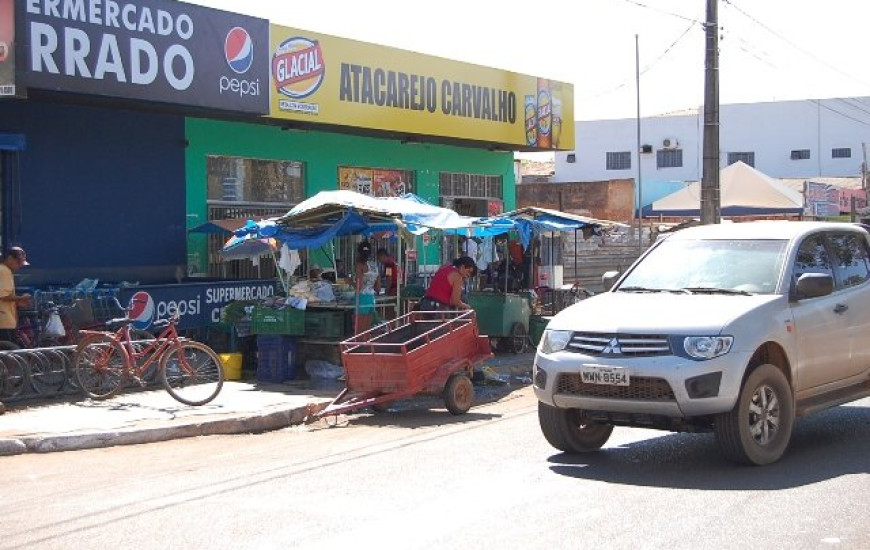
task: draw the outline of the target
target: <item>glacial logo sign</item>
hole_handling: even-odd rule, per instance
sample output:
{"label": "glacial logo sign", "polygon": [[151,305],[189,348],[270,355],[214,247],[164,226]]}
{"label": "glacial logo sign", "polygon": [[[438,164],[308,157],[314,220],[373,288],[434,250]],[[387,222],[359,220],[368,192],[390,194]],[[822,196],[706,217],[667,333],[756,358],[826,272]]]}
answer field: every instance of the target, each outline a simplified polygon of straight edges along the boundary
{"label": "glacial logo sign", "polygon": [[268,43],[269,21],[169,0],[148,0],[141,2],[118,0],[25,0],[23,12],[27,64],[22,69],[22,83],[28,87],[195,106],[219,110],[263,114],[268,111],[268,99],[260,91],[260,82],[266,82],[269,76]]}

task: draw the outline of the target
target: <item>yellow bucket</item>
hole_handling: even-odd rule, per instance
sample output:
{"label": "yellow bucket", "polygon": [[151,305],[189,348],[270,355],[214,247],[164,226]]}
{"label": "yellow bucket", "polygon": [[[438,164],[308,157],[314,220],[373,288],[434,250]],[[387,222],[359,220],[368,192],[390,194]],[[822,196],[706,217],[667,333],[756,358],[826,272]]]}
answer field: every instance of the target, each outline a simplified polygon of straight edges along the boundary
{"label": "yellow bucket", "polygon": [[227,380],[240,380],[241,376],[243,357],[242,353],[223,353],[219,355],[223,366],[225,378]]}

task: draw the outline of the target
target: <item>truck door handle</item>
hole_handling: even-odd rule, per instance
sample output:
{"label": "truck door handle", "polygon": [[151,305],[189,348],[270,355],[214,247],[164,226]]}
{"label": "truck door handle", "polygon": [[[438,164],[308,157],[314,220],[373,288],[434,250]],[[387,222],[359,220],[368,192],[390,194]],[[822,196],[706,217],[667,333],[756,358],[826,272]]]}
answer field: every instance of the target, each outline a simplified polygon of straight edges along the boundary
{"label": "truck door handle", "polygon": [[844,304],[840,303],[841,304],[836,304],[833,311],[838,314],[844,313],[848,308],[848,306]]}

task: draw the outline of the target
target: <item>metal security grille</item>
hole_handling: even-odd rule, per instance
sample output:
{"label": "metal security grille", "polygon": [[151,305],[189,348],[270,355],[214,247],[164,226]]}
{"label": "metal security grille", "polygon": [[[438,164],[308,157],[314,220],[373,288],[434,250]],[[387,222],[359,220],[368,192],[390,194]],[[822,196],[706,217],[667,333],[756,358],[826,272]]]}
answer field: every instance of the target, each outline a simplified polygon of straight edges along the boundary
{"label": "metal security grille", "polygon": [[502,183],[502,176],[451,172],[440,172],[439,177],[439,188],[441,197],[493,198],[498,199],[503,198]]}
{"label": "metal security grille", "polygon": [[606,152],[606,170],[624,170],[631,169],[631,151],[626,151],[624,152]]}
{"label": "metal security grille", "polygon": [[[222,261],[220,251],[229,236],[222,234],[208,235],[208,276],[231,279],[272,278],[277,276],[276,268],[271,257],[262,257],[256,266],[251,260],[242,260]],[[227,219],[249,219],[284,215],[293,206],[257,205],[234,203],[229,204],[211,203],[209,207],[208,220]]]}
{"label": "metal security grille", "polygon": [[728,165],[741,161],[750,166],[754,167],[755,163],[755,152],[728,152]]}
{"label": "metal security grille", "polygon": [[680,149],[661,149],[657,151],[657,168],[674,168],[683,166],[683,151]]}
{"label": "metal security grille", "polygon": [[583,383],[579,374],[560,374],[556,384],[556,393],[586,397],[617,399],[638,400],[667,402],[675,401],[674,393],[666,380],[652,377],[631,377],[629,386],[617,386]]}
{"label": "metal security grille", "polygon": [[670,343],[666,336],[658,335],[625,335],[575,332],[568,344],[567,350],[588,355],[605,356],[645,357],[667,355],[671,354]]}
{"label": "metal security grille", "polygon": [[851,158],[851,148],[833,148],[831,153],[832,158]]}
{"label": "metal security grille", "polygon": [[801,150],[792,150],[790,156],[791,160],[805,160],[810,159],[810,150],[806,149]]}

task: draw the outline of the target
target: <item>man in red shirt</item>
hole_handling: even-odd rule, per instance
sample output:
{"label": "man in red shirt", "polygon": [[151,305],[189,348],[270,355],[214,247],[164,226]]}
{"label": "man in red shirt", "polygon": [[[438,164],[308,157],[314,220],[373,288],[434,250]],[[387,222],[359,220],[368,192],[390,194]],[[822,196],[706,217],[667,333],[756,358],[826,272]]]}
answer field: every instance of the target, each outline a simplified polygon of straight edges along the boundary
{"label": "man in red shirt", "polygon": [[394,295],[397,293],[398,283],[400,276],[400,270],[395,260],[390,256],[385,248],[379,248],[376,255],[378,261],[382,267],[382,275],[384,279],[382,286],[387,294]]}

